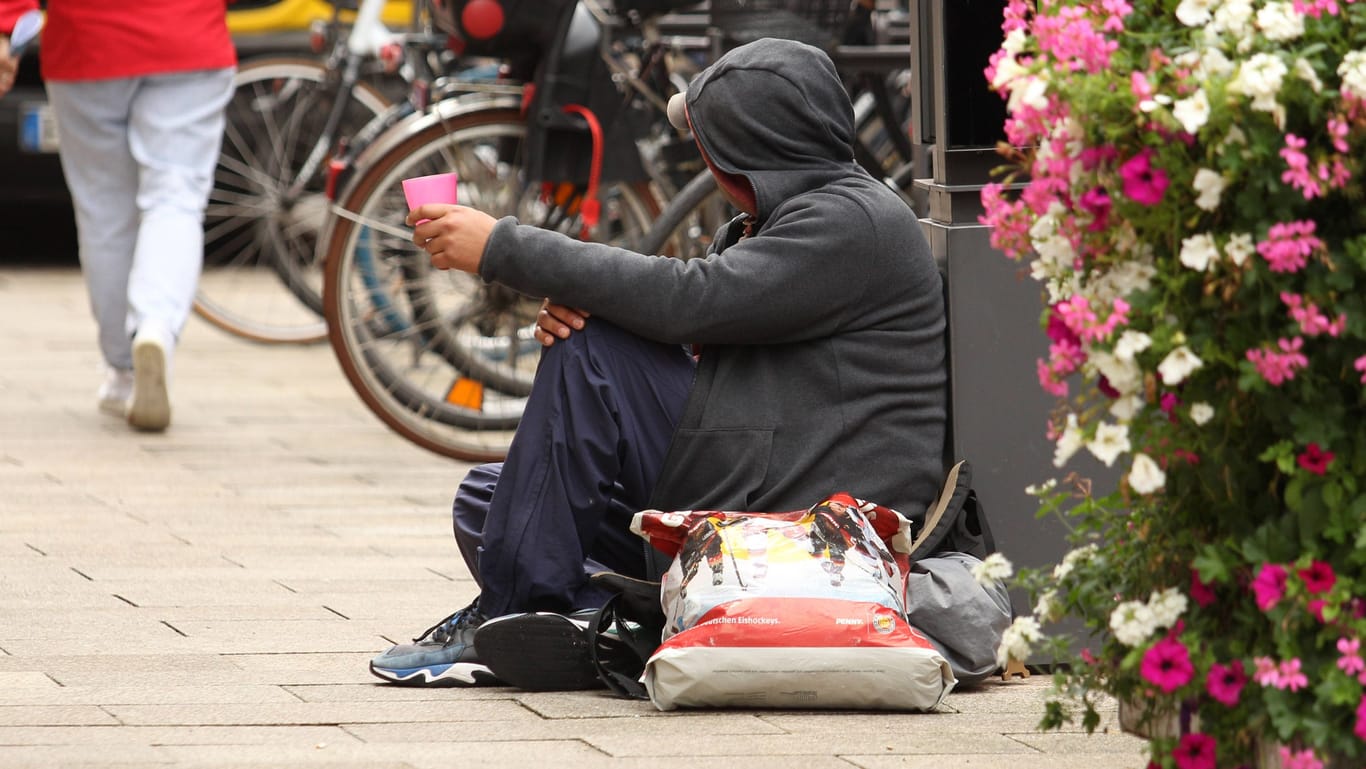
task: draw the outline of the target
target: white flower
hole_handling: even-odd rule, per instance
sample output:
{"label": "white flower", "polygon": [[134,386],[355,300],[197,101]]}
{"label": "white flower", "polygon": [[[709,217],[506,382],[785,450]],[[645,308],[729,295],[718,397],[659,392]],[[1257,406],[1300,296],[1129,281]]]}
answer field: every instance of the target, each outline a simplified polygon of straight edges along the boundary
{"label": "white flower", "polygon": [[1214,12],[1212,21],[1206,28],[1206,32],[1217,39],[1219,35],[1225,33],[1237,42],[1240,50],[1245,50],[1252,41],[1253,31],[1252,20],[1255,12],[1251,0],[1225,0]]}
{"label": "white flower", "polygon": [[1010,86],[1014,80],[1027,75],[1029,71],[1018,63],[1013,54],[998,60],[991,85],[999,90]]}
{"label": "white flower", "polygon": [[1130,422],[1145,405],[1144,399],[1135,393],[1122,396],[1113,400],[1108,410],[1111,415],[1121,422]]}
{"label": "white flower", "polygon": [[1057,591],[1054,589],[1049,589],[1040,595],[1033,612],[1035,616],[1041,618],[1045,621],[1050,621],[1059,615],[1062,607],[1058,605],[1057,596]]}
{"label": "white flower", "polygon": [[1288,69],[1277,55],[1265,53],[1256,53],[1243,63],[1230,85],[1230,90],[1252,98],[1251,107],[1256,110],[1274,113],[1280,106],[1276,100]]}
{"label": "white flower", "polygon": [[1313,91],[1316,93],[1322,92],[1323,85],[1312,64],[1307,60],[1303,58],[1299,58],[1295,61],[1294,68],[1296,76],[1308,83]]}
{"label": "white flower", "polygon": [[[1097,278],[1092,278],[1088,289],[1093,300],[1112,305],[1114,299],[1130,295],[1136,292],[1148,290],[1157,271],[1144,244],[1136,244],[1131,247],[1136,257],[1122,262]],[[1125,249],[1128,244],[1119,242],[1117,238],[1116,250]],[[1126,230],[1122,229],[1117,234],[1122,237]]]}
{"label": "white flower", "polygon": [[1151,612],[1158,627],[1172,627],[1189,605],[1188,600],[1177,588],[1168,588],[1160,592],[1155,591],[1151,594],[1147,605]]}
{"label": "white flower", "polygon": [[1055,446],[1054,466],[1060,467],[1068,461],[1084,444],[1084,437],[1081,431],[1075,414],[1069,414],[1064,429]]}
{"label": "white flower", "polygon": [[1119,338],[1113,350],[1114,356],[1123,361],[1133,361],[1136,354],[1148,348],[1152,342],[1151,337],[1145,333],[1130,329],[1124,331]]}
{"label": "white flower", "polygon": [[1190,415],[1191,419],[1197,426],[1201,426],[1207,423],[1213,417],[1215,412],[1213,407],[1209,404],[1205,402],[1200,402],[1193,404],[1190,408]]}
{"label": "white flower", "polygon": [[1157,367],[1164,384],[1171,386],[1181,383],[1191,373],[1202,366],[1203,362],[1189,350],[1186,346],[1182,345],[1172,350]]}
{"label": "white flower", "polygon": [[1304,31],[1303,15],[1295,10],[1291,3],[1281,2],[1269,2],[1256,13],[1256,23],[1263,33],[1269,40],[1282,41],[1294,39],[1302,35]]}
{"label": "white flower", "polygon": [[1163,94],[1156,94],[1150,99],[1146,99],[1139,102],[1138,106],[1141,111],[1147,113],[1172,103],[1171,97]]}
{"label": "white flower", "polygon": [[1012,57],[1018,55],[1024,48],[1027,41],[1027,37],[1023,28],[1016,27],[1005,38],[1002,44],[1002,49]]}
{"label": "white flower", "polygon": [[1039,621],[1031,616],[1022,616],[1016,618],[1010,627],[1003,632],[1001,642],[997,652],[997,663],[1003,666],[1013,659],[1023,662],[1030,656],[1032,644],[1041,641],[1043,637]]}
{"label": "white flower", "polygon": [[1114,425],[1103,423],[1098,426],[1094,438],[1086,444],[1088,450],[1108,467],[1113,465],[1116,458],[1121,454],[1130,450],[1131,446],[1129,438],[1127,425]]}
{"label": "white flower", "polygon": [[1112,353],[1094,350],[1086,365],[1106,378],[1111,387],[1122,395],[1136,392],[1143,387],[1143,371],[1134,359],[1125,360]]}
{"label": "white flower", "polygon": [[1099,548],[1097,544],[1089,544],[1069,551],[1055,568],[1052,574],[1056,582],[1065,578],[1075,566],[1076,564],[1091,558],[1098,552]]}
{"label": "white flower", "polygon": [[1208,120],[1210,115],[1210,105],[1203,89],[1198,89],[1192,96],[1180,100],[1175,103],[1172,111],[1175,118],[1180,122],[1187,133],[1195,134]]}
{"label": "white flower", "polygon": [[1206,233],[1191,236],[1183,239],[1179,257],[1180,263],[1189,268],[1198,272],[1203,272],[1208,270],[1211,264],[1217,261],[1219,257],[1217,245],[1212,235]]}
{"label": "white flower", "polygon": [[1129,476],[1129,484],[1132,489],[1140,494],[1150,494],[1163,488],[1166,480],[1165,474],[1153,459],[1143,453],[1139,453],[1134,457]]}
{"label": "white flower", "polygon": [[1051,478],[1040,484],[1033,484],[1026,486],[1025,493],[1032,496],[1041,496],[1050,492],[1056,487],[1058,482],[1056,478]]}
{"label": "white flower", "polygon": [[1193,181],[1193,189],[1199,194],[1195,202],[1198,207],[1208,211],[1214,211],[1219,207],[1220,199],[1226,183],[1221,174],[1208,168],[1202,168],[1197,171]]}
{"label": "white flower", "polygon": [[1225,246],[1225,252],[1234,264],[1241,267],[1249,256],[1256,251],[1251,233],[1234,233]]}
{"label": "white flower", "polygon": [[1188,27],[1199,27],[1208,24],[1212,18],[1212,9],[1218,4],[1217,0],[1182,0],[1176,11],[1177,18]]}
{"label": "white flower", "polygon": [[989,555],[983,560],[972,567],[971,572],[978,585],[989,586],[996,582],[1007,580],[1013,575],[1013,564],[1002,554],[998,552]]}
{"label": "white flower", "polygon": [[1132,647],[1141,644],[1155,632],[1158,626],[1153,612],[1146,603],[1135,601],[1127,601],[1118,605],[1111,614],[1109,624],[1117,640],[1124,645]]}
{"label": "white flower", "polygon": [[1227,77],[1234,71],[1234,66],[1219,48],[1213,47],[1203,49],[1199,64],[1195,71],[1196,79],[1203,80]]}
{"label": "white flower", "polygon": [[1366,98],[1366,52],[1360,51],[1352,51],[1345,54],[1337,69],[1337,73],[1342,79],[1342,90],[1358,98]]}

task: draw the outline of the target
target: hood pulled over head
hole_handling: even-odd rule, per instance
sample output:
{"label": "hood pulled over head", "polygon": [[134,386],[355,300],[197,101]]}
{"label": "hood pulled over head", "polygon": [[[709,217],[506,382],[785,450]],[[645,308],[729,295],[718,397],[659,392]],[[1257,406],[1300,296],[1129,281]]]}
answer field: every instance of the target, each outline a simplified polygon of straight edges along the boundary
{"label": "hood pulled over head", "polygon": [[852,146],[853,114],[849,97],[830,58],[821,49],[791,40],[764,38],[728,51],[691,82],[686,93],[687,113],[695,138],[718,169],[747,178],[754,189],[759,217],[762,221],[782,200],[846,174],[854,167]]}

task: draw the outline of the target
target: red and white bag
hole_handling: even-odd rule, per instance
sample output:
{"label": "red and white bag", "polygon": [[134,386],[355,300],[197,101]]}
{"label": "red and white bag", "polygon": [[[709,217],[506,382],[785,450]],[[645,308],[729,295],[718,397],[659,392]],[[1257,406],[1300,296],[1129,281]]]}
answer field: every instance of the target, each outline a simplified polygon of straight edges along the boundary
{"label": "red and white bag", "polygon": [[662,710],[691,706],[858,708],[929,710],[939,704],[956,683],[948,663],[925,637],[906,622],[904,589],[910,523],[894,510],[838,494],[809,509],[782,513],[701,511],[637,513],[631,529],[674,560],[662,578],[661,599],[667,620],[661,645],[647,662],[643,680],[653,703]]}

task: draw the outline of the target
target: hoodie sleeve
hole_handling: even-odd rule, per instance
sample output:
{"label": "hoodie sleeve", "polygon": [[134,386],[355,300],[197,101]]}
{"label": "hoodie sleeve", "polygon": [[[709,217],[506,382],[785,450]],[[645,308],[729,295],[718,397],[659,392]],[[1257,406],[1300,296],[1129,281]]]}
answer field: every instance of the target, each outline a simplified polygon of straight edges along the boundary
{"label": "hoodie sleeve", "polygon": [[870,279],[897,279],[895,248],[882,242],[873,219],[854,201],[838,195],[814,193],[785,204],[758,236],[742,240],[717,254],[686,261],[670,257],[645,255],[606,245],[580,242],[556,233],[502,219],[494,229],[481,261],[481,277],[520,291],[584,309],[647,338],[665,342],[716,344],[779,343],[826,337],[844,325],[861,305]]}

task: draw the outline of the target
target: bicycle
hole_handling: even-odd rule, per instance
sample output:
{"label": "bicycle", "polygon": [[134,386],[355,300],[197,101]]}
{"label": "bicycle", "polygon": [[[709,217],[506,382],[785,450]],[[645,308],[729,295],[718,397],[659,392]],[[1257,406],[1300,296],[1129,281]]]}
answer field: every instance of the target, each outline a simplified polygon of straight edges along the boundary
{"label": "bicycle", "polygon": [[206,212],[204,269],[195,302],[196,313],[217,327],[250,340],[267,343],[312,343],[326,338],[322,308],[321,267],[314,254],[328,204],[325,194],[328,161],[340,139],[356,134],[373,121],[398,109],[389,94],[399,91],[394,81],[412,90],[432,78],[432,57],[445,49],[445,37],[420,28],[421,5],[414,4],[412,29],[405,33],[390,32],[380,18],[384,0],[338,0],[330,21],[314,31],[314,49],[329,51],[323,60],[300,57],[267,57],[243,63],[236,74],[215,181]]}

